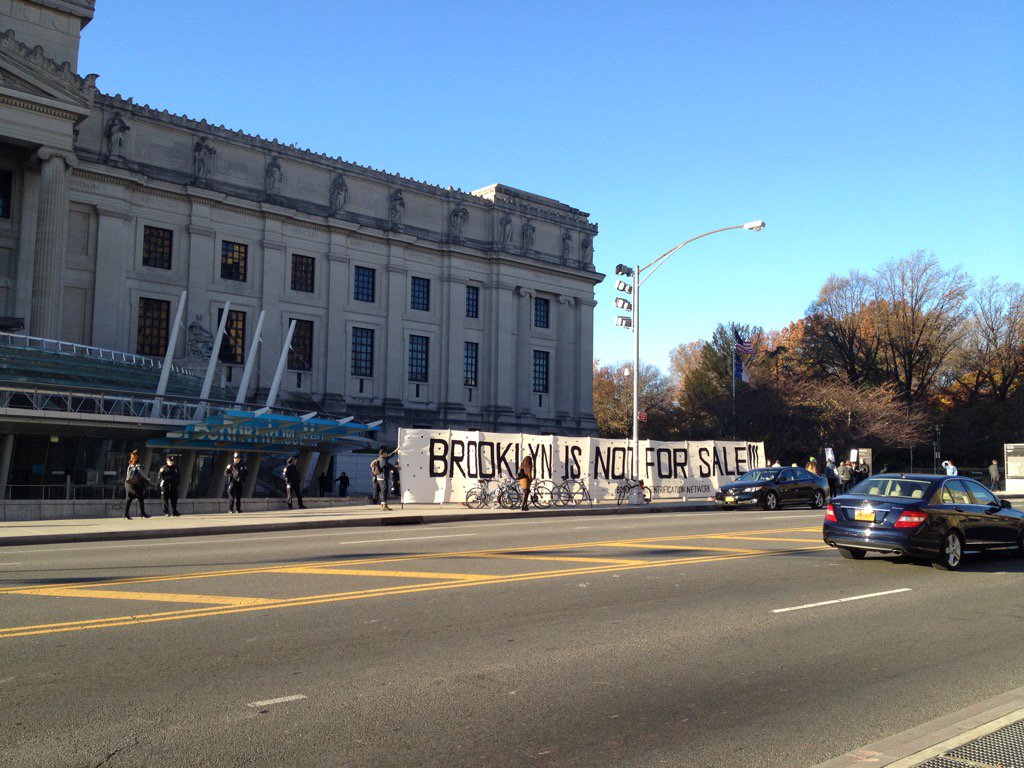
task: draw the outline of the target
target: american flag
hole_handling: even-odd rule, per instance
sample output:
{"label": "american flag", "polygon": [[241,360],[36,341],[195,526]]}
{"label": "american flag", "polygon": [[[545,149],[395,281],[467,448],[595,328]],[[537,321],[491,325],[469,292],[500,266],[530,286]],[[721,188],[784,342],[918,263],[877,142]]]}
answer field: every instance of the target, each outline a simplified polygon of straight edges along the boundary
{"label": "american flag", "polygon": [[735,347],[736,352],[743,354],[749,354],[753,353],[753,344],[749,341],[745,341],[734,329]]}

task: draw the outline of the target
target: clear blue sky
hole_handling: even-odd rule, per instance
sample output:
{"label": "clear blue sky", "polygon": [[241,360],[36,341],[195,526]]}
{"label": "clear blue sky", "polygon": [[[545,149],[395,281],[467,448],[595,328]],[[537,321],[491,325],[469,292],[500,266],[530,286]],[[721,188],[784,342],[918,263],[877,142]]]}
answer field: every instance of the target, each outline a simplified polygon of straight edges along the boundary
{"label": "clear blue sky", "polygon": [[[595,265],[612,278],[616,262],[646,263],[682,240],[712,229],[756,219],[768,221],[764,232],[726,231],[680,250],[644,288],[642,358],[665,369],[674,346],[710,336],[717,323],[734,321],[778,329],[801,316],[829,274],[864,269],[922,248],[982,279],[992,274],[1024,283],[1024,3],[984,1],[838,2],[368,2],[236,0],[98,0],[95,18],[84,31],[79,71],[97,73],[102,91],[436,184],[471,190],[498,182],[561,200],[590,213],[601,229],[595,244]],[[597,287],[594,355],[606,363],[632,359],[632,337],[614,326],[614,278]]]}

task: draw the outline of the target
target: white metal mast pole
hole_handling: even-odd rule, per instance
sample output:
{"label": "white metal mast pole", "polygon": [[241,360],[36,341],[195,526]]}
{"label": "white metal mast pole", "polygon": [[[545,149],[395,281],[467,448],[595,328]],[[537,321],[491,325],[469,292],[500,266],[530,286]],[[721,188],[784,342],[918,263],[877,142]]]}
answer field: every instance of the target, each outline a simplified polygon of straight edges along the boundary
{"label": "white metal mast pole", "polygon": [[261,310],[258,320],[254,336],[249,348],[248,355],[242,377],[236,397],[235,403],[240,404],[244,403],[253,369],[255,365],[256,355],[261,339],[261,332],[266,312]]}
{"label": "white metal mast pole", "polygon": [[278,395],[280,384],[285,368],[287,362],[287,358],[297,321],[293,319],[290,323],[270,391],[267,398],[266,407],[273,407]]}

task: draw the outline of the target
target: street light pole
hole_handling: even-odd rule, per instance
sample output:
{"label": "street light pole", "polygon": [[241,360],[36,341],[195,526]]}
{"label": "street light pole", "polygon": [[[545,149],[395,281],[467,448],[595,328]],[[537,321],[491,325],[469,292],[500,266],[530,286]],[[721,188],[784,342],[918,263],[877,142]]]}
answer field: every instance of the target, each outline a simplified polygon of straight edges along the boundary
{"label": "street light pole", "polygon": [[[620,280],[617,286],[618,290],[631,294],[631,306],[627,307],[627,302],[621,298],[616,300],[616,306],[623,309],[631,309],[631,318],[618,317],[617,325],[630,327],[634,336],[632,423],[632,479],[639,481],[640,462],[639,449],[639,367],[640,363],[639,330],[640,313],[639,304],[639,289],[668,258],[685,246],[699,239],[721,232],[738,229],[745,229],[751,231],[762,231],[765,227],[765,221],[757,220],[738,225],[716,229],[691,238],[679,244],[644,266],[628,267],[622,264],[617,266],[615,274],[632,277],[632,285],[628,286]],[[642,498],[642,491],[637,487],[633,489],[631,501],[638,504]]]}

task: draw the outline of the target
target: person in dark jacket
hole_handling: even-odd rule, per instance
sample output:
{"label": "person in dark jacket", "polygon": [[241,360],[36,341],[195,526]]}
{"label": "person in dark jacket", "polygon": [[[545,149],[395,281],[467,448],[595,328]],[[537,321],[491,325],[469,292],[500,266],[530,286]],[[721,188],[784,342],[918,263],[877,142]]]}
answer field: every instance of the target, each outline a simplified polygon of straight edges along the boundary
{"label": "person in dark jacket", "polygon": [[336,481],[339,486],[339,497],[347,497],[347,492],[350,484],[350,480],[346,472],[342,471]]}
{"label": "person in dark jacket", "polygon": [[283,471],[283,475],[286,485],[286,500],[288,508],[292,509],[293,500],[297,501],[299,510],[305,508],[303,501],[302,490],[302,481],[295,457],[290,457],[287,462]]}
{"label": "person in dark jacket", "polygon": [[140,516],[144,518],[148,518],[144,508],[144,499],[149,486],[149,481],[143,469],[139,451],[133,450],[130,457],[124,484],[126,495],[124,518],[131,519],[129,511],[132,500],[137,498],[139,506]]}
{"label": "person in dark jacket", "polygon": [[224,474],[226,478],[229,501],[229,513],[242,513],[241,502],[244,491],[245,482],[247,478],[247,466],[242,462],[242,453],[234,452],[232,461],[225,469]]}
{"label": "person in dark jacket", "polygon": [[398,453],[397,449],[389,454],[383,447],[379,452],[378,457],[371,462],[371,474],[374,480],[375,492],[375,500],[379,498],[382,510],[390,511],[391,509],[387,502],[391,481],[391,475],[393,468],[389,460]]}
{"label": "person in dark jacket", "polygon": [[158,473],[158,481],[163,507],[164,516],[180,516],[177,507],[180,479],[180,472],[176,465],[176,458],[170,454],[166,459],[165,465],[161,467]]}

